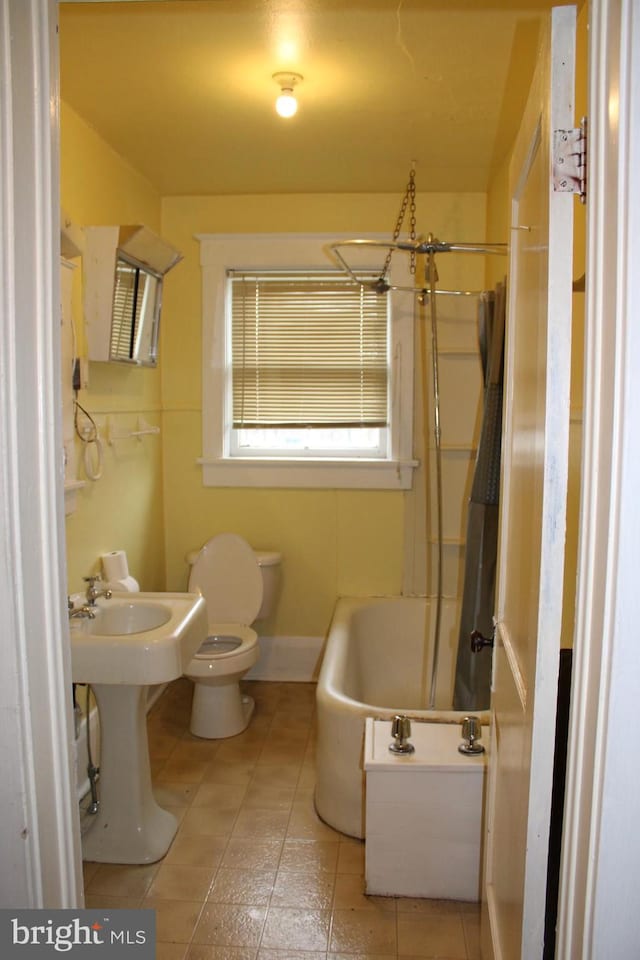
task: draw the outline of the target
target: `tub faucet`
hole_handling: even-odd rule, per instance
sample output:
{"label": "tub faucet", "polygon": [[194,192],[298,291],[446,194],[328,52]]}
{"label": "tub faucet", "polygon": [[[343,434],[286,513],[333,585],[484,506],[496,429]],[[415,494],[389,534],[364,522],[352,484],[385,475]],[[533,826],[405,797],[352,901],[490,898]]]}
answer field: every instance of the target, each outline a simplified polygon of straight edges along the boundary
{"label": "tub faucet", "polygon": [[108,599],[110,599],[112,595],[112,591],[108,589],[101,590],[96,587],[96,583],[101,583],[101,575],[92,575],[94,576],[83,577],[84,581],[88,584],[86,592],[87,605],[90,607],[96,607],[96,600],[101,597]]}
{"label": "tub faucet", "polygon": [[414,752],[415,747],[408,739],[411,734],[411,725],[409,717],[402,715],[397,715],[392,719],[391,734],[393,739],[389,746],[389,751],[395,754],[408,754]]}

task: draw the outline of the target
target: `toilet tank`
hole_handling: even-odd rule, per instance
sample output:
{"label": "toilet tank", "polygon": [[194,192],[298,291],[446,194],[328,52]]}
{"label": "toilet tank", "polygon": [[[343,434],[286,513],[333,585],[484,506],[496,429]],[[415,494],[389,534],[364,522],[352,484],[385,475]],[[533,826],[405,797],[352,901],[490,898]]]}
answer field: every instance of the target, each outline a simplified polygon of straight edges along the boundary
{"label": "toilet tank", "polygon": [[278,551],[254,550],[262,574],[263,582],[263,599],[256,620],[264,620],[274,612],[280,587],[281,569],[282,556]]}

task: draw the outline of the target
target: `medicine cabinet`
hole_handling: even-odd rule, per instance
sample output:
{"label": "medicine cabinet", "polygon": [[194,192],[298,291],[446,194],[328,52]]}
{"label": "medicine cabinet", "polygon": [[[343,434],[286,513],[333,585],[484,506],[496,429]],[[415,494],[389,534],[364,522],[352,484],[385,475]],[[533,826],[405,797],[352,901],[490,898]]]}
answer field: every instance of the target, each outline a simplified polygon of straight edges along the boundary
{"label": "medicine cabinet", "polygon": [[85,228],[85,250],[83,259],[85,324],[89,359],[155,367],[157,362],[163,278],[183,257],[180,253],[145,226],[97,226]]}

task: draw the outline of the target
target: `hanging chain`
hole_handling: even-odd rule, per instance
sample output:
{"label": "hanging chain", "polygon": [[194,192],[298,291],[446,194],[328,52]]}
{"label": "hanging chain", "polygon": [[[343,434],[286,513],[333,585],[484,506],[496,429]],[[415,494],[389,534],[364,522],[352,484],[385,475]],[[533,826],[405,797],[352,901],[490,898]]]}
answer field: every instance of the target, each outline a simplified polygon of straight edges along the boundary
{"label": "hanging chain", "polygon": [[[410,240],[416,241],[416,202],[415,169],[412,168],[409,175],[409,179],[397,219],[392,239],[394,244],[399,238],[406,215],[407,209],[409,207],[410,215],[409,221],[410,227]],[[390,248],[384,263],[383,269],[381,273],[381,278],[386,278],[390,267],[393,252],[393,248]],[[415,275],[416,271],[416,252],[411,250],[410,257],[410,269],[411,275]]]}

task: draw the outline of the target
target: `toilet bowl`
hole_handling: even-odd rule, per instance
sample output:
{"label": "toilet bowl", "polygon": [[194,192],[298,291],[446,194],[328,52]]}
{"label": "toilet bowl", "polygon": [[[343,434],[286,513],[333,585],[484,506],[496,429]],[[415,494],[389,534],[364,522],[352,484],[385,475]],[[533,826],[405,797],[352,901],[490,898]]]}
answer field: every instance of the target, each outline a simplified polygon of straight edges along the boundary
{"label": "toilet bowl", "polygon": [[[195,736],[212,739],[234,736],[247,727],[254,709],[253,699],[240,693],[239,680],[257,661],[259,655],[258,636],[250,626],[257,618],[268,614],[269,610],[265,605],[264,570],[273,568],[279,561],[279,555],[271,552],[262,554],[263,562],[244,539],[234,534],[222,534],[210,539],[196,555],[188,555],[192,565],[189,580],[189,592],[202,592],[207,604],[208,636],[187,666],[184,674],[195,683],[191,714],[190,729]],[[269,588],[269,600],[273,591]]]}

